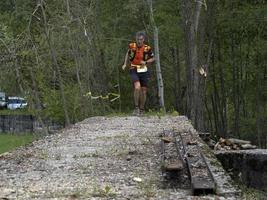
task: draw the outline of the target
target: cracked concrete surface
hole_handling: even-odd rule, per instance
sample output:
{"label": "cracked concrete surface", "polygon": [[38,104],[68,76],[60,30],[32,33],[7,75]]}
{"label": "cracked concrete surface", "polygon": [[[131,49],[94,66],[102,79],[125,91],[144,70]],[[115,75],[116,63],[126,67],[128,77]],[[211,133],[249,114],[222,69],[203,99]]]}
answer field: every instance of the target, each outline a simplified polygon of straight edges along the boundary
{"label": "cracked concrete surface", "polygon": [[174,129],[183,132],[192,132],[196,134],[189,120],[183,116],[169,116],[134,117],[131,116],[127,117],[95,117],[87,119],[61,131],[57,134],[48,136],[42,139],[35,141],[30,145],[23,147],[11,152],[0,155],[0,199],[116,199],[121,200],[134,199],[138,200],[147,199],[156,199],[160,200],[169,199],[239,199],[239,192],[231,182],[230,178],[224,171],[220,165],[214,164],[212,159],[216,159],[211,155],[207,155],[208,162],[211,164],[211,168],[218,180],[217,185],[218,190],[216,195],[210,195],[198,197],[191,196],[190,184],[186,182],[182,184],[172,185],[168,185],[161,171],[161,162],[159,148],[159,136],[163,130]]}

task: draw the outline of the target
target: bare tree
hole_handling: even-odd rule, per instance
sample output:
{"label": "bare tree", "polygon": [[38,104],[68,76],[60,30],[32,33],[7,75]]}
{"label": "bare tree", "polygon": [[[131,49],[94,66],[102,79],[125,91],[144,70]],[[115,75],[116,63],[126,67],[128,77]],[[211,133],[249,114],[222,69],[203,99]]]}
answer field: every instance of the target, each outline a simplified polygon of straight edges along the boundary
{"label": "bare tree", "polygon": [[161,70],[160,61],[159,44],[158,31],[158,27],[157,27],[154,19],[153,10],[153,0],[147,0],[148,6],[149,4],[150,18],[150,22],[153,29],[154,39],[155,58],[156,62],[156,69],[158,88],[158,93],[160,106],[165,112],[164,94],[164,87]]}
{"label": "bare tree", "polygon": [[23,80],[22,75],[20,71],[20,68],[18,62],[16,51],[16,46],[13,40],[12,43],[12,47],[10,48],[5,42],[5,41],[0,38],[0,40],[6,48],[10,55],[12,60],[14,61],[14,66],[16,79],[18,84],[20,93],[23,94],[24,94],[25,91],[23,85]]}
{"label": "bare tree", "polygon": [[[45,134],[46,136],[49,133],[48,128],[44,122],[43,117],[42,119],[40,108],[41,110],[42,104],[40,98],[40,96],[38,90],[38,86],[36,81],[36,77],[35,75],[32,67],[29,67],[30,75],[32,83],[32,90],[34,102],[37,104],[37,109],[36,106],[33,110],[35,113],[37,117],[38,122],[40,123],[42,127]],[[37,66],[40,66],[39,56],[37,50],[37,49],[33,41],[32,40],[30,31],[30,27],[32,18],[31,19],[28,26],[28,32],[29,40],[31,43],[33,47],[33,50],[35,54],[35,57]]]}
{"label": "bare tree", "polygon": [[204,53],[204,26],[199,27],[201,16],[201,11],[203,4],[207,10],[207,5],[205,0],[183,0],[182,8],[183,22],[185,37],[185,50],[186,54],[187,76],[187,114],[192,121],[194,125],[197,130],[204,131],[205,128],[204,123],[204,112],[205,80],[207,73],[208,67],[210,60],[213,41],[211,37],[208,48],[207,57]]}
{"label": "bare tree", "polygon": [[[77,48],[76,48],[74,39],[72,37],[70,28],[66,26],[68,35],[68,38],[70,42],[71,47],[70,48],[72,54],[75,62],[75,69],[76,73],[77,81],[80,91],[80,95],[81,97],[84,93],[84,92],[81,81],[80,75],[80,71],[79,58]],[[71,14],[70,9],[69,0],[66,0],[66,4],[69,23],[71,23],[71,22],[73,18]]]}
{"label": "bare tree", "polygon": [[41,0],[39,6],[40,4],[43,19],[44,25],[43,23],[44,27],[46,40],[48,44],[51,58],[52,60],[52,62],[56,70],[58,77],[59,81],[59,85],[62,101],[65,120],[66,125],[68,126],[70,125],[70,121],[68,112],[67,107],[67,103],[64,92],[64,87],[63,80],[60,67],[57,60],[56,53],[56,52],[52,44],[52,36],[49,32],[48,26],[47,19],[45,11],[43,4],[43,0]]}
{"label": "bare tree", "polygon": [[181,70],[180,61],[179,54],[180,56],[179,50],[179,46],[175,47],[174,47],[170,50],[172,50],[173,62],[174,63],[173,68],[175,73],[174,74],[174,80],[175,80],[173,84],[174,84],[175,104],[176,110],[179,112],[183,111],[182,110],[182,104],[181,87],[181,76],[180,78]]}

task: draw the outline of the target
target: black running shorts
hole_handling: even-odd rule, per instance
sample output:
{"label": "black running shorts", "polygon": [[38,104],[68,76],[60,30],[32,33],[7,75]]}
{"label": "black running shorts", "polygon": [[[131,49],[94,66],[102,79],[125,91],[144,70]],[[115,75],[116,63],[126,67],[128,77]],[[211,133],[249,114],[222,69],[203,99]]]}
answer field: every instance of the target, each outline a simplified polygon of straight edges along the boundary
{"label": "black running shorts", "polygon": [[130,72],[131,79],[133,83],[137,82],[138,80],[140,83],[141,87],[146,87],[148,86],[149,78],[150,80],[150,75],[149,71],[145,72],[137,73],[137,72],[136,68],[132,68],[134,69],[130,69],[129,74]]}

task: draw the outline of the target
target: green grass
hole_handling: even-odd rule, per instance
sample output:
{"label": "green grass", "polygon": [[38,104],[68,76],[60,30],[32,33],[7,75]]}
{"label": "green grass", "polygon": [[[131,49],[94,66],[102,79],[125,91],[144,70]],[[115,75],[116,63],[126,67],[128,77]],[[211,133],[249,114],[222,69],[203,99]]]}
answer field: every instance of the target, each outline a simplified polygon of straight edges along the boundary
{"label": "green grass", "polygon": [[[172,116],[178,116],[181,114],[174,110],[167,111],[167,112],[162,110],[156,111],[158,110],[152,110],[150,109],[145,111],[145,115],[143,116],[156,116],[161,117],[169,115]],[[123,117],[132,116],[132,110],[125,112],[112,112],[105,115],[103,116],[110,117]]]}
{"label": "green grass", "polygon": [[28,109],[29,108],[25,108],[21,109],[17,109],[13,110],[5,109],[0,109],[0,115],[29,115],[31,114]]}
{"label": "green grass", "polygon": [[35,136],[31,134],[18,135],[10,134],[0,134],[0,154],[14,149],[17,147],[25,145],[31,142],[36,139],[36,136]]}

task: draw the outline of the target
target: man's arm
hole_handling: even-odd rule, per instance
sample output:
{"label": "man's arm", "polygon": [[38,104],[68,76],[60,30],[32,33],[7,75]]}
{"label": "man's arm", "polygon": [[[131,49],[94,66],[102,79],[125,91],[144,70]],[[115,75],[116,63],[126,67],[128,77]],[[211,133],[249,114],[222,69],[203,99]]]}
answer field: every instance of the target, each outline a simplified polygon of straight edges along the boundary
{"label": "man's arm", "polygon": [[124,71],[127,66],[128,58],[129,58],[128,53],[129,52],[128,50],[125,56],[124,63],[122,67],[122,68]]}
{"label": "man's arm", "polygon": [[154,57],[153,51],[152,51],[151,47],[147,47],[149,48],[148,53],[148,59],[145,61],[141,61],[142,66],[143,65],[146,65],[151,63],[154,62],[155,58]]}
{"label": "man's arm", "polygon": [[150,58],[146,61],[141,61],[141,65],[143,65],[143,66],[147,64],[151,63],[155,60],[153,56],[152,58]]}
{"label": "man's arm", "polygon": [[154,62],[155,58],[153,57],[149,58],[146,62],[147,63],[145,64],[150,63]]}

